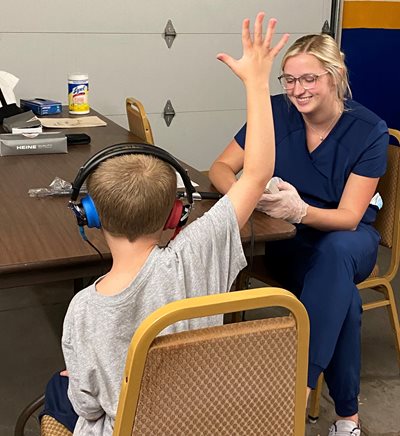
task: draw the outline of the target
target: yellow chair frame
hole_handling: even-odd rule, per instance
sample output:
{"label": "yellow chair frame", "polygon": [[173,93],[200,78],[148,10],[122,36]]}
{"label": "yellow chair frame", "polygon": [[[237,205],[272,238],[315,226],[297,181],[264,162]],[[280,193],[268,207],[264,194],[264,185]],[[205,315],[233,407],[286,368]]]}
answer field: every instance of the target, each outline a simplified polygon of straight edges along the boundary
{"label": "yellow chair frame", "polygon": [[143,141],[150,144],[154,144],[152,130],[143,105],[140,101],[132,97],[128,97],[126,100],[126,109],[129,127],[129,130]]}
{"label": "yellow chair frame", "polygon": [[[290,292],[276,288],[261,288],[250,290],[192,298],[171,303],[157,310],[144,320],[135,333],[130,345],[128,352],[114,429],[114,436],[127,436],[132,434],[140,393],[143,375],[148,354],[157,335],[168,326],[182,320],[271,306],[281,306],[287,308],[292,314],[296,322],[297,340],[296,369],[295,401],[294,416],[295,429],[293,434],[297,436],[304,436],[305,426],[306,391],[308,356],[309,326],[308,317],[304,307]],[[223,329],[230,325],[217,327]],[[193,333],[202,331],[194,329]]]}

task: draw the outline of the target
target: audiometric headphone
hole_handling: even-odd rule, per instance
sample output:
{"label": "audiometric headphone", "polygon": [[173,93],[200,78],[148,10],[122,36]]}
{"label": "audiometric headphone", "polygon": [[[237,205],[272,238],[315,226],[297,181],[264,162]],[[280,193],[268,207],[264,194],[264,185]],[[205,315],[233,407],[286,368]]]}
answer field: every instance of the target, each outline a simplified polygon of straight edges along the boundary
{"label": "audiometric headphone", "polygon": [[101,162],[114,157],[131,154],[143,154],[153,156],[171,165],[178,173],[181,177],[185,187],[186,194],[184,194],[189,204],[184,204],[180,199],[176,199],[163,229],[175,229],[175,236],[186,223],[193,205],[193,195],[196,191],[192,184],[189,176],[187,172],[171,154],[159,147],[153,145],[141,143],[120,143],[105,148],[91,157],[80,169],[72,185],[72,192],[69,207],[73,212],[76,218],[83,239],[87,240],[84,231],[84,226],[91,228],[101,228],[101,224],[99,216],[92,198],[88,195],[82,198],[80,202],[77,201],[82,185],[91,172],[95,170]]}

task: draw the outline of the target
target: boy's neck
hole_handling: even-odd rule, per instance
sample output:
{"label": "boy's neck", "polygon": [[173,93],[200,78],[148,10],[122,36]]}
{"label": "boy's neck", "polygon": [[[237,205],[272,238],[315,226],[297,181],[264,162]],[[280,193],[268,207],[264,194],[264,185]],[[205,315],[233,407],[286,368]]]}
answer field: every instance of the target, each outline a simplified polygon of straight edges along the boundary
{"label": "boy's neck", "polygon": [[126,237],[116,237],[104,232],[112,256],[113,262],[111,269],[101,281],[96,284],[96,289],[98,293],[109,296],[118,294],[128,287],[142,268],[153,249],[159,244],[160,238],[162,230],[153,234],[142,236],[131,242]]}

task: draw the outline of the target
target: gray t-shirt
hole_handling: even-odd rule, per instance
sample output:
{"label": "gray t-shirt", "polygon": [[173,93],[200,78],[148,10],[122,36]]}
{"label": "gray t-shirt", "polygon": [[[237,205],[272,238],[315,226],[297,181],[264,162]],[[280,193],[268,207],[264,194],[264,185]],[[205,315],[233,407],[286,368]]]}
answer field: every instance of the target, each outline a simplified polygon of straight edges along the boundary
{"label": "gray t-shirt", "polygon": [[[226,195],[200,218],[189,225],[165,248],[155,247],[142,268],[133,281],[125,290],[114,296],[105,296],[96,292],[96,284],[91,285],[77,294],[71,302],[64,321],[62,344],[66,367],[69,372],[69,387],[68,394],[73,406],[79,417],[74,434],[87,436],[96,435],[112,435],[126,355],[132,336],[139,325],[147,316],[158,308],[172,301],[196,296],[219,293],[228,291],[240,270],[246,266],[239,230],[233,206]],[[192,329],[202,328],[222,324],[222,316],[181,321],[163,330],[163,334]]]}

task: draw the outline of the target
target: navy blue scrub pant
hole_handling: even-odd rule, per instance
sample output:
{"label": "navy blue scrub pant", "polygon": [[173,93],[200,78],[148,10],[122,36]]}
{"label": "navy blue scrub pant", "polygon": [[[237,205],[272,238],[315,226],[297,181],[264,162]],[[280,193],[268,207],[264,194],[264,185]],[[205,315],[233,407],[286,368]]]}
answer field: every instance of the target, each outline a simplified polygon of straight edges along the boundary
{"label": "navy blue scrub pant", "polygon": [[370,225],[361,223],[355,231],[344,231],[322,232],[303,225],[298,226],[295,238],[287,240],[266,243],[266,263],[271,274],[287,289],[294,293],[306,307],[310,321],[310,338],[308,384],[310,388],[315,389],[319,375],[323,372],[331,396],[334,401],[337,415],[345,417],[358,413],[358,396],[360,387],[361,343],[360,337],[362,305],[358,289],[355,284],[360,282],[369,276],[376,262],[380,234]]}
{"label": "navy blue scrub pant", "polygon": [[78,418],[67,395],[69,379],[67,376],[61,376],[58,371],[50,380],[47,385],[45,395],[45,403],[43,411],[39,414],[39,420],[45,415],[49,415],[65,426],[69,431],[73,432]]}

